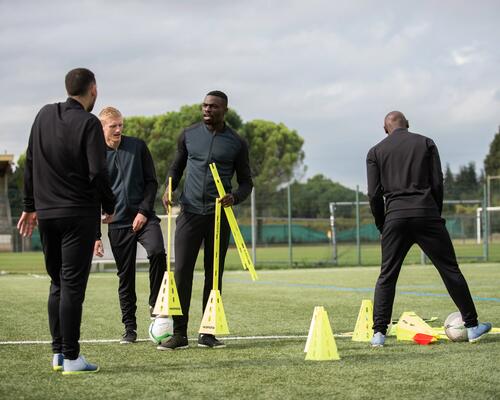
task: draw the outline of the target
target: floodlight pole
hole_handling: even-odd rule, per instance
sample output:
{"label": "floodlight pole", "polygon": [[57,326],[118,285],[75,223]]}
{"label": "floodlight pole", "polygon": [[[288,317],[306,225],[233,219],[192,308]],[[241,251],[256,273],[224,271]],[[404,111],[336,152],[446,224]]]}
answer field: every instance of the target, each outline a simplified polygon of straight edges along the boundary
{"label": "floodlight pole", "polygon": [[357,253],[358,265],[362,265],[361,258],[360,237],[360,212],[359,191],[359,185],[356,185],[356,241]]}
{"label": "floodlight pole", "polygon": [[336,236],[335,215],[335,203],[331,202],[329,203],[330,213],[330,225],[331,231],[332,253],[332,260],[334,265],[338,265],[337,245]]}
{"label": "floodlight pole", "polygon": [[[498,179],[500,179],[500,175],[494,176],[490,176],[488,175],[486,180],[487,182],[487,190],[488,196],[487,207],[491,207],[492,206],[491,191],[491,180]],[[489,241],[491,226],[491,224],[490,215],[488,211],[486,211],[488,216],[488,234],[487,236]]]}
{"label": "floodlight pole", "polygon": [[488,185],[486,184],[484,185],[483,206],[483,256],[486,262],[489,260],[489,239],[488,235],[489,231],[488,216]]}
{"label": "floodlight pole", "polygon": [[292,229],[291,208],[291,192],[290,185],[291,187],[291,183],[290,181],[287,187],[287,191],[288,213],[288,236],[289,258],[289,265],[291,268],[293,264],[293,260],[292,239]]}

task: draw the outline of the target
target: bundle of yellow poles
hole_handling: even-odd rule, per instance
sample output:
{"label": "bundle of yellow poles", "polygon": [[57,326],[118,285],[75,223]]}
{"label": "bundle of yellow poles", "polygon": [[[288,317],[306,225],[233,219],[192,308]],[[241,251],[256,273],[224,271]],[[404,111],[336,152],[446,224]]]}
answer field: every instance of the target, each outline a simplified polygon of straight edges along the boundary
{"label": "bundle of yellow poles", "polygon": [[[223,207],[224,211],[226,215],[238,252],[241,261],[244,269],[248,270],[251,276],[252,280],[258,279],[257,273],[256,273],[253,262],[251,259],[235,217],[232,207]],[[215,163],[209,164],[218,193],[220,198],[224,197],[226,193],[217,170]]]}

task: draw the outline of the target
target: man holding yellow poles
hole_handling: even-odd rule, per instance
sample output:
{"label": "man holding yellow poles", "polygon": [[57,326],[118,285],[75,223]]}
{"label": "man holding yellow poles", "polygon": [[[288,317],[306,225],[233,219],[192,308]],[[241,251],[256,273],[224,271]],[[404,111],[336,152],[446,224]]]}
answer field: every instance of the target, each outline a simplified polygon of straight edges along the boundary
{"label": "man holding yellow poles", "polygon": [[[172,177],[172,190],[176,189],[185,170],[187,171],[182,193],[179,199],[181,211],[176,221],[175,244],[175,279],[183,314],[182,316],[173,316],[174,324],[174,334],[169,340],[158,346],[159,351],[188,348],[187,330],[194,269],[200,246],[204,243],[204,266],[205,274],[202,309],[202,314],[205,309],[213,284],[214,204],[219,195],[208,164],[215,163],[225,190],[227,194],[220,199],[222,207],[229,207],[244,201],[251,192],[253,185],[249,163],[248,148],[247,142],[225,123],[224,119],[227,111],[228,99],[222,91],[211,91],[206,96],[202,105],[203,121],[185,129],[179,137],[175,158],[168,172],[167,180]],[[221,216],[220,239],[219,274],[218,288],[222,290],[222,278],[225,258],[229,242],[230,228],[224,212]],[[198,347],[221,348],[225,347],[224,343],[216,339],[214,335],[200,334],[198,338]],[[235,172],[238,184],[236,190],[232,191],[231,181]],[[162,202],[167,210],[169,204],[167,188]]]}

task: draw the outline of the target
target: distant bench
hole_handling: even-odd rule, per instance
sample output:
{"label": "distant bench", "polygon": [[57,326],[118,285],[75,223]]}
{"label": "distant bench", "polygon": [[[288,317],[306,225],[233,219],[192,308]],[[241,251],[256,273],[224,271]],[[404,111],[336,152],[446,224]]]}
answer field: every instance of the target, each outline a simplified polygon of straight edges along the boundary
{"label": "distant bench", "polygon": [[[108,234],[108,224],[101,224],[101,231],[102,235],[101,239],[103,243],[104,251],[104,255],[102,258],[94,256],[92,262],[91,272],[104,272],[108,271],[112,272],[116,272],[116,266],[109,241]],[[150,267],[147,265],[143,265],[149,263],[145,249],[138,242],[137,247],[136,263],[137,263],[137,271],[146,271]],[[179,211],[175,211],[172,215],[172,226],[171,251],[167,251],[167,256],[171,256],[171,263],[175,263],[174,244],[175,222]],[[167,215],[159,215],[161,228],[164,241],[165,249],[167,246]]]}

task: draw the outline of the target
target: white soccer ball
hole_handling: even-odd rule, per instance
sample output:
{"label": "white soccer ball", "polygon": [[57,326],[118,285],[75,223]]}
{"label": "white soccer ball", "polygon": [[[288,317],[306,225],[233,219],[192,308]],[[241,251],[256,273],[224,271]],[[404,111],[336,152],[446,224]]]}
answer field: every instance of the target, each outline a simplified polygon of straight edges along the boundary
{"label": "white soccer ball", "polygon": [[454,312],[447,317],[444,324],[445,332],[447,336],[451,341],[458,342],[468,341],[467,329],[464,325],[460,312]]}
{"label": "white soccer ball", "polygon": [[151,323],[149,327],[149,336],[152,341],[156,344],[160,344],[163,340],[173,335],[173,322],[172,318],[168,317],[157,317]]}

